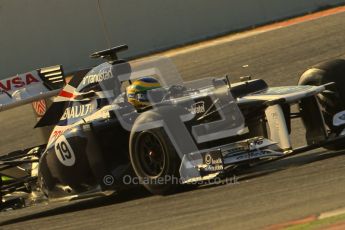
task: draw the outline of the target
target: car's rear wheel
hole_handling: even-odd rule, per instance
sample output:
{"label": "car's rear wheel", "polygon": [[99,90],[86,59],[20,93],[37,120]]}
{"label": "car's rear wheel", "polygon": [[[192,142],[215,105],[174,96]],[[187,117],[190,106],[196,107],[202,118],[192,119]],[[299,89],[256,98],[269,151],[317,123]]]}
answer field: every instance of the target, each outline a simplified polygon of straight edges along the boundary
{"label": "car's rear wheel", "polygon": [[179,182],[179,168],[181,161],[163,128],[154,129],[138,132],[132,132],[130,139],[130,157],[133,168],[141,184],[153,194],[164,195],[174,192],[178,186]]}
{"label": "car's rear wheel", "polygon": [[[336,60],[328,61],[315,66],[303,73],[299,80],[299,85],[315,85],[317,86],[328,83],[332,82],[336,83],[333,85],[328,87],[327,90],[321,93],[317,96],[319,101],[324,119],[329,132],[329,136],[338,136],[343,129],[343,126],[334,126],[333,122],[333,118],[335,114],[345,110],[345,60],[338,59]],[[345,144],[337,144],[326,145],[326,149],[336,150],[345,148]],[[309,119],[312,117],[302,117],[302,119]]]}

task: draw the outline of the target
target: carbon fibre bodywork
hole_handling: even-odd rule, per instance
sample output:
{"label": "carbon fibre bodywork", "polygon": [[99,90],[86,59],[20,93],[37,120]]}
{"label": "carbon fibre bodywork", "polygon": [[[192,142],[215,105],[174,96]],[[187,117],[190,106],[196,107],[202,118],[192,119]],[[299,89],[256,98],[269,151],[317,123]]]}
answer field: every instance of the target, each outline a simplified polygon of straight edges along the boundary
{"label": "carbon fibre bodywork", "polygon": [[[343,134],[336,137],[331,137],[316,96],[330,85],[270,87],[261,79],[254,80],[248,79],[242,82],[231,84],[228,78],[216,78],[202,79],[192,82],[183,82],[171,61],[164,58],[142,63],[130,63],[117,59],[117,52],[125,48],[121,46],[116,48],[95,53],[93,57],[103,57],[109,61],[92,69],[84,76],[76,76],[62,89],[48,110],[35,127],[45,127],[54,126],[46,146],[41,146],[30,162],[26,162],[27,156],[18,154],[19,163],[11,168],[28,163],[32,165],[39,160],[37,169],[31,171],[24,178],[35,178],[37,187],[49,198],[112,190],[118,191],[133,187],[124,182],[124,176],[137,177],[129,156],[130,148],[130,137],[132,133],[161,128],[166,134],[181,162],[179,173],[183,183],[206,180],[220,175],[237,166],[254,164],[288,156],[292,153],[296,153],[323,146],[335,141],[343,141]],[[127,102],[124,86],[134,80],[145,76],[152,76],[158,79],[163,87],[148,91],[151,106],[138,109]],[[308,146],[294,148],[290,142],[291,119],[307,115],[313,113],[313,119],[305,122]],[[291,112],[291,105],[300,105],[300,111],[296,113]],[[11,164],[6,156],[0,162],[7,167]],[[2,190],[1,194],[9,194],[17,189],[15,185],[12,190]],[[337,125],[344,130],[345,122]],[[25,180],[18,184],[23,185],[29,183]]]}

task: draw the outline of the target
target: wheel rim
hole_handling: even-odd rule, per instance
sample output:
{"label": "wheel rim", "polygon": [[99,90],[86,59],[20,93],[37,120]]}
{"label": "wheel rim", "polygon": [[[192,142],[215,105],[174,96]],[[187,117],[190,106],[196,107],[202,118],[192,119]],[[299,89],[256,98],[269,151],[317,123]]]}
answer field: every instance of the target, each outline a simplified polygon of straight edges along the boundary
{"label": "wheel rim", "polygon": [[161,142],[155,134],[148,132],[144,132],[139,135],[136,148],[137,148],[138,158],[142,169],[147,176],[152,177],[156,177],[160,176],[163,172],[165,167],[165,162],[166,158],[164,149]]}

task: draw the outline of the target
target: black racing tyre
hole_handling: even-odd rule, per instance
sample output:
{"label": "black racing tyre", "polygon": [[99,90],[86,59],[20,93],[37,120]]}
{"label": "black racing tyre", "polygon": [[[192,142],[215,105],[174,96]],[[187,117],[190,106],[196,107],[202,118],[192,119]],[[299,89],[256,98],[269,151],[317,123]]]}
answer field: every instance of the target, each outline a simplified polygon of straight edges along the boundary
{"label": "black racing tyre", "polygon": [[[316,86],[332,82],[336,83],[333,85],[328,87],[325,91],[321,93],[317,96],[319,101],[326,125],[327,125],[329,134],[331,136],[337,136],[342,131],[343,127],[335,127],[333,124],[333,116],[337,113],[345,110],[345,60],[341,59],[335,59],[337,60],[328,61],[314,66],[303,73],[299,80],[298,85],[314,85]],[[345,144],[333,144],[325,147],[326,149],[336,150],[345,148]],[[303,118],[302,119],[309,119],[311,118]]]}
{"label": "black racing tyre", "polygon": [[158,128],[154,129],[138,132],[132,132],[130,136],[130,158],[134,170],[139,179],[139,182],[148,190],[153,194],[162,195],[170,194],[177,191],[179,174],[179,169],[181,161],[172,144],[165,132],[163,128]]}

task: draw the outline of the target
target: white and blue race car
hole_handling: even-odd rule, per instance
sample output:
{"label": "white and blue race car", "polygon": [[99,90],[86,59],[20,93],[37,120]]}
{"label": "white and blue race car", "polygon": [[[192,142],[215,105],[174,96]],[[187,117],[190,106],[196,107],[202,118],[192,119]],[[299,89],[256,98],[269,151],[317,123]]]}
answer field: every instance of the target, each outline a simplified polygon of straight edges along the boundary
{"label": "white and blue race car", "polygon": [[[302,75],[297,86],[269,87],[264,80],[245,77],[239,83],[231,83],[228,77],[200,79],[192,82],[184,82],[170,59],[160,57],[142,61],[127,62],[118,58],[116,53],[128,48],[124,45],[107,50],[96,52],[91,56],[105,58],[106,62],[90,70],[87,74],[75,76],[66,84],[61,67],[44,69],[31,73],[28,81],[25,75],[5,80],[17,85],[19,90],[9,90],[3,87],[0,96],[0,110],[8,109],[27,103],[34,102],[36,111],[40,118],[36,126],[50,132],[47,144],[8,154],[0,157],[0,167],[1,205],[3,209],[23,205],[22,199],[13,199],[13,194],[19,191],[27,193],[38,190],[48,198],[130,189],[132,182],[137,182],[154,194],[169,194],[185,184],[191,184],[220,177],[239,166],[251,166],[321,147],[332,149],[345,149],[345,77],[345,60],[333,60],[312,67]],[[146,107],[137,108],[128,102],[125,88],[137,80],[149,76],[157,79],[161,87],[148,90],[144,96],[149,102]],[[301,118],[305,126],[307,146],[295,147],[291,145],[291,119]],[[298,105],[299,112],[291,112],[292,105]],[[53,102],[47,104],[44,100],[53,96]]]}

